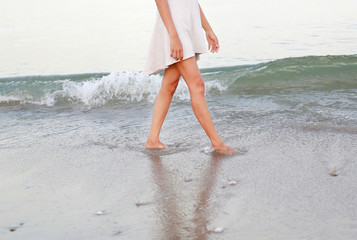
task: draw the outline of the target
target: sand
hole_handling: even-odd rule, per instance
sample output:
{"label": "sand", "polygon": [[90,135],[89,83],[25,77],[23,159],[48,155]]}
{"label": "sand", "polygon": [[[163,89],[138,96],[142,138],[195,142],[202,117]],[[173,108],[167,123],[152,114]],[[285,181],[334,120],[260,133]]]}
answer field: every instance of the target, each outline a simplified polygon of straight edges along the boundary
{"label": "sand", "polygon": [[[356,155],[353,146],[356,135],[335,132],[330,135],[331,142],[326,142],[326,132],[322,135],[319,131],[285,132],[272,134],[257,131],[245,139],[247,154],[228,157],[224,157],[205,152],[203,148],[181,144],[171,145],[172,149],[161,153],[144,151],[141,146],[125,149],[104,144],[74,146],[70,148],[51,143],[34,145],[32,147],[12,150],[1,149],[0,216],[0,239],[44,239],[224,239],[357,239],[357,206],[356,161],[351,161]],[[242,139],[237,138],[233,145],[242,145]]]}

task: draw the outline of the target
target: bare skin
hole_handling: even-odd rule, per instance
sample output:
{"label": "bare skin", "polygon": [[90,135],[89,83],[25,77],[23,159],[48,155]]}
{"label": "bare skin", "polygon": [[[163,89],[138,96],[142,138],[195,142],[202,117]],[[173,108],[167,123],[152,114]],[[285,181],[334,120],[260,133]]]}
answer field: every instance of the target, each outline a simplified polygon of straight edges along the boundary
{"label": "bare skin", "polygon": [[[170,105],[174,93],[177,87],[180,77],[182,76],[186,83],[189,89],[192,107],[195,115],[201,125],[209,138],[215,151],[224,154],[233,154],[238,152],[227,145],[219,138],[211,118],[206,102],[204,94],[205,92],[205,86],[195,58],[193,57],[186,59],[182,61],[183,55],[182,45],[174,25],[167,0],[155,0],[161,17],[170,36],[170,41],[171,57],[181,61],[169,66],[165,71],[160,91],[156,99],[154,108],[151,128],[148,139],[144,148],[153,149],[161,149],[167,147],[159,139],[160,131]],[[206,31],[206,36],[208,44],[208,49],[213,53],[218,52],[219,48],[218,40],[207,20],[200,6],[200,14],[203,29]]]}

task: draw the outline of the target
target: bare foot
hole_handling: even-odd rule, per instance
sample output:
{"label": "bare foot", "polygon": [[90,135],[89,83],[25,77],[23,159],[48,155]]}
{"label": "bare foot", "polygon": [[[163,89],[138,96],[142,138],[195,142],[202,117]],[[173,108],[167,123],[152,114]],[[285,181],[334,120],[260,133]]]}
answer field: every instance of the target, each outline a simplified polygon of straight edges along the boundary
{"label": "bare foot", "polygon": [[223,144],[222,144],[218,146],[212,146],[214,150],[214,152],[215,152],[225,155],[232,155],[241,153],[243,153],[239,151],[230,147],[230,146]]}
{"label": "bare foot", "polygon": [[162,149],[167,147],[166,145],[159,141],[155,142],[150,141],[148,140],[145,146],[146,149]]}

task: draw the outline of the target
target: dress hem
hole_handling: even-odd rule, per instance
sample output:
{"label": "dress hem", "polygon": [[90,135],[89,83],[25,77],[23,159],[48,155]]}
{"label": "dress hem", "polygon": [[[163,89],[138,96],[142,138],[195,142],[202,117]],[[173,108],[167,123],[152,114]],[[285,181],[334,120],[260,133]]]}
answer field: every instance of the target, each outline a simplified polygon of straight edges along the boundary
{"label": "dress hem", "polygon": [[[155,72],[149,71],[152,73],[148,73],[148,71],[144,72],[144,74],[149,75],[156,75],[161,73],[165,71],[169,66],[181,61],[178,60],[176,60],[171,63],[167,64],[166,66],[166,63],[164,68],[160,67],[162,68],[157,68],[155,69],[159,69],[154,71]],[[188,59],[192,57],[195,57],[197,62],[200,59],[200,55],[204,53],[207,53],[205,52],[195,52],[193,55],[191,54],[187,57],[182,60],[182,61]]]}

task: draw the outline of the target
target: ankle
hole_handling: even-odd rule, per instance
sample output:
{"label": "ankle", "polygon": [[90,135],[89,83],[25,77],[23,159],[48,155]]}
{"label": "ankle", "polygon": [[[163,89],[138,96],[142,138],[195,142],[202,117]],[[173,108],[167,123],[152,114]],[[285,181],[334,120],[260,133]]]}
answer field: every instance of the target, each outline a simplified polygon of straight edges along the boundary
{"label": "ankle", "polygon": [[223,141],[221,139],[217,139],[215,140],[211,140],[212,147],[220,147],[225,145]]}
{"label": "ankle", "polygon": [[159,137],[155,137],[149,136],[147,140],[147,143],[155,143],[160,142]]}

